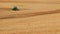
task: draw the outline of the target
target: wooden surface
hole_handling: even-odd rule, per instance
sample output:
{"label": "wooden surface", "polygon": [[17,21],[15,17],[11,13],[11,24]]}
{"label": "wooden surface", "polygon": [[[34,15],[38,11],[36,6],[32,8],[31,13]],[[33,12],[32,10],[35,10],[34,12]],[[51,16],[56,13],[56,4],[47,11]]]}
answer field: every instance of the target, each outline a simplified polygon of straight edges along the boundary
{"label": "wooden surface", "polygon": [[[60,34],[60,0],[0,0],[0,34]],[[20,10],[19,11],[15,11],[11,10],[14,6],[17,6]]]}

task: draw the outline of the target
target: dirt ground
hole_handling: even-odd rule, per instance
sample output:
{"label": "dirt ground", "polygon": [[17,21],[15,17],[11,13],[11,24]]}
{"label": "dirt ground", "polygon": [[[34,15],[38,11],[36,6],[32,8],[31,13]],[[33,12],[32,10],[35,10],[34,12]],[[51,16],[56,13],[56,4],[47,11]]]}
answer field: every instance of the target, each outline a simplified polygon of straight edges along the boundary
{"label": "dirt ground", "polygon": [[[60,0],[0,0],[0,34],[60,34]],[[15,11],[11,10],[14,6],[17,6],[20,10],[19,11]]]}

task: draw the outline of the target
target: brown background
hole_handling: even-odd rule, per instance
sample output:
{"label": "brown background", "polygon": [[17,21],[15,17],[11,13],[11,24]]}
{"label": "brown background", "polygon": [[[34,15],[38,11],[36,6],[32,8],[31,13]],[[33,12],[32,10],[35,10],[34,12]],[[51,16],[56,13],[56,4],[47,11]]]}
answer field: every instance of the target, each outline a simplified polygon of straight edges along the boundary
{"label": "brown background", "polygon": [[[60,34],[60,0],[0,0],[0,34]],[[17,6],[20,10],[19,11],[15,11],[11,10],[14,6]]]}

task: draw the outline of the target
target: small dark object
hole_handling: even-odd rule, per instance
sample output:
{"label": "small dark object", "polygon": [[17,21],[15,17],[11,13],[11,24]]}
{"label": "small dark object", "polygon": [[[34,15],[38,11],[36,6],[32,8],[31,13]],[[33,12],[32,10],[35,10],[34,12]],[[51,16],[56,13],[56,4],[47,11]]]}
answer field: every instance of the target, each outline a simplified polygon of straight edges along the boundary
{"label": "small dark object", "polygon": [[18,11],[19,9],[15,6],[12,10],[14,11]]}

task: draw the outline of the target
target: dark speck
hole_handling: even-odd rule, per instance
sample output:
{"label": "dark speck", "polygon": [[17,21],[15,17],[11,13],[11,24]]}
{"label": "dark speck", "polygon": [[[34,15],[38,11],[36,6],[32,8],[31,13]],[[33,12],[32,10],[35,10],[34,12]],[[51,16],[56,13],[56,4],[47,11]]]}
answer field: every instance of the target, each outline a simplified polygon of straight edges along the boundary
{"label": "dark speck", "polygon": [[11,9],[14,11],[18,11],[19,10],[16,6]]}

